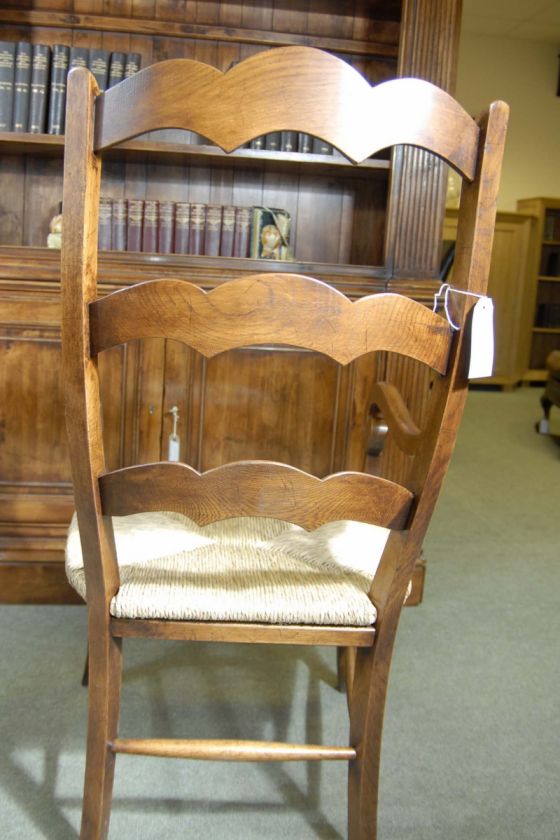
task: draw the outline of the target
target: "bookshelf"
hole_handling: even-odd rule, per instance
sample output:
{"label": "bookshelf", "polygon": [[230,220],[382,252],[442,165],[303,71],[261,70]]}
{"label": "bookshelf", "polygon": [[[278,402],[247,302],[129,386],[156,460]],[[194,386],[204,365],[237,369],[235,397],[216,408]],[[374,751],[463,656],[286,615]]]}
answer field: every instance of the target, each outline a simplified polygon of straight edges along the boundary
{"label": "bookshelf", "polygon": [[[102,193],[113,199],[140,199],[281,207],[291,212],[295,268],[325,280],[353,298],[375,291],[395,290],[428,303],[436,286],[446,177],[441,167],[419,150],[407,149],[389,159],[381,156],[354,167],[338,156],[241,148],[228,156],[215,146],[189,142],[175,130],[131,140],[112,150],[104,165]],[[59,376],[60,331],[59,252],[45,248],[49,222],[60,203],[64,136],[1,132],[0,139],[0,416],[5,435],[0,444],[0,589],[4,602],[65,602],[71,597],[62,566],[62,553],[72,501]],[[363,463],[365,457],[371,366],[357,364],[340,375],[324,361],[302,354],[298,389],[290,388],[285,375],[285,352],[256,349],[237,354],[235,369],[228,354],[204,367],[177,343],[152,340],[107,354],[100,371],[104,389],[111,395],[104,424],[112,466],[163,457],[172,425],[171,407],[178,406],[182,458],[205,469],[238,456],[247,433],[250,394],[263,393],[269,408],[252,412],[253,458],[261,442],[271,447],[281,461],[287,448],[298,454],[302,468],[318,474]],[[0,39],[85,47],[141,55],[141,67],[169,58],[186,57],[208,62],[222,70],[255,52],[275,46],[304,43],[339,54],[375,84],[400,75],[418,75],[453,90],[460,19],[460,0],[386,0],[341,4],[336,0],[225,3],[136,0],[36,0],[28,10],[13,0],[0,8]],[[209,288],[246,272],[289,269],[289,264],[272,260],[108,251],[99,255],[102,290],[115,289],[141,277],[181,276]],[[395,383],[417,373],[383,360]],[[186,404],[183,382],[194,379],[198,384],[197,404]],[[404,464],[387,454],[388,469],[396,477]],[[419,414],[426,389],[420,376],[417,392]],[[417,187],[434,184],[426,199]],[[319,372],[320,389],[311,387]]]}
{"label": "bookshelf", "polygon": [[560,347],[560,199],[554,198],[539,197],[518,200],[517,207],[521,212],[533,214],[537,220],[536,239],[537,245],[530,270],[532,279],[532,296],[529,307],[530,331],[527,371],[523,379],[528,382],[543,382],[547,379],[546,359],[550,352]]}

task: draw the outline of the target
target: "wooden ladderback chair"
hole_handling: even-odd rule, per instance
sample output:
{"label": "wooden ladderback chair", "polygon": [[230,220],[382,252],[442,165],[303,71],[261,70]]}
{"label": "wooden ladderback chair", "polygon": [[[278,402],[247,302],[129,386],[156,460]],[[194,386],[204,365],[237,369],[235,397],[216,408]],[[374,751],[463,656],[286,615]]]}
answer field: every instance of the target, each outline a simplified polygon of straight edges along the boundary
{"label": "wooden ladderback chair", "polygon": [[[108,829],[116,753],[230,760],[345,760],[349,763],[348,830],[350,838],[375,838],[381,733],[389,666],[397,624],[413,569],[447,468],[465,398],[466,327],[475,298],[457,295],[453,316],[461,329],[453,331],[446,317],[409,298],[393,294],[375,294],[353,302],[327,284],[303,275],[265,271],[223,283],[208,292],[182,278],[150,280],[99,297],[96,283],[99,192],[103,152],[139,134],[161,128],[193,130],[228,152],[269,131],[294,130],[323,138],[355,163],[398,143],[430,149],[463,177],[453,285],[480,295],[486,290],[497,193],[508,108],[495,102],[479,120],[473,120],[451,96],[423,80],[399,79],[373,87],[345,62],[316,49],[289,46],[254,55],[224,73],[193,60],[164,60],[100,95],[92,75],[80,67],[69,74],[64,172],[63,293],[63,350],[67,421],[77,516],[68,537],[67,568],[71,583],[87,599],[89,638],[89,715],[82,837],[104,837]],[[412,460],[406,486],[367,473],[342,472],[319,479],[290,465],[260,460],[231,463],[200,473],[188,464],[168,461],[107,470],[103,445],[97,356],[112,347],[152,336],[182,341],[207,358],[239,346],[268,345],[304,348],[346,365],[368,353],[402,354],[433,371],[433,381],[425,426],[418,428],[408,412],[406,398],[389,383],[378,383],[376,392],[391,434]],[[341,734],[342,745],[123,738],[118,735],[122,637],[239,642],[332,645],[344,651],[350,734]]]}

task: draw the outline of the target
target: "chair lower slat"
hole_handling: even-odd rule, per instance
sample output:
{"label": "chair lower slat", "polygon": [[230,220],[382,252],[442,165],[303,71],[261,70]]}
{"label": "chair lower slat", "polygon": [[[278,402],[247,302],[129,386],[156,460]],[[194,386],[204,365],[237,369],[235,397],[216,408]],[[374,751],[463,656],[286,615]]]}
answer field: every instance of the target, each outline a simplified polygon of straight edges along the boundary
{"label": "chair lower slat", "polygon": [[117,637],[134,637],[192,641],[213,641],[238,643],[251,642],[249,643],[319,645],[349,647],[372,647],[376,629],[370,626],[366,627],[278,625],[247,623],[191,622],[147,620],[139,619],[111,619],[111,633]]}
{"label": "chair lower slat", "polygon": [[353,760],[357,757],[355,748],[351,747],[298,744],[278,742],[234,740],[135,739],[116,739],[110,744],[112,752],[119,753],[200,760],[243,761],[300,761],[333,760]]}

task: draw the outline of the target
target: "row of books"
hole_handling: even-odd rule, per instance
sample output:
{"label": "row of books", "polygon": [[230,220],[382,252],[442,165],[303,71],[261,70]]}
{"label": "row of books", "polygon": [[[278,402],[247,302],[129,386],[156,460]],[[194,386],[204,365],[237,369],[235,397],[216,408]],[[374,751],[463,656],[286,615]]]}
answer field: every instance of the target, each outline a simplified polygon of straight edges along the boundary
{"label": "row of books", "polygon": [[333,146],[325,141],[305,133],[293,131],[282,131],[280,132],[272,132],[260,137],[256,138],[250,142],[249,147],[253,149],[287,152],[297,152],[309,154],[333,154]]}
{"label": "row of books", "polygon": [[140,70],[141,56],[137,53],[109,52],[105,50],[76,46],[35,44],[25,41],[16,42],[0,41],[0,131],[58,134],[64,134],[67,73],[75,67],[82,66],[90,68],[102,92]]}
{"label": "row of books", "polygon": [[544,222],[544,230],[543,232],[545,240],[555,240],[560,241],[560,213],[552,211],[547,211]]}
{"label": "row of books", "polygon": [[292,216],[286,211],[278,208],[255,207],[136,199],[113,199],[101,196],[99,214],[99,250],[135,251],[233,257],[251,257],[269,259],[290,259],[289,242]]}
{"label": "row of books", "polygon": [[536,326],[543,328],[556,328],[560,327],[560,303],[555,303],[549,302],[547,303],[539,303],[537,309]]}
{"label": "row of books", "polygon": [[[540,269],[540,274],[545,276],[556,277],[560,276],[560,248],[548,246],[542,249]],[[547,239],[556,239],[557,237],[553,236],[547,237]]]}

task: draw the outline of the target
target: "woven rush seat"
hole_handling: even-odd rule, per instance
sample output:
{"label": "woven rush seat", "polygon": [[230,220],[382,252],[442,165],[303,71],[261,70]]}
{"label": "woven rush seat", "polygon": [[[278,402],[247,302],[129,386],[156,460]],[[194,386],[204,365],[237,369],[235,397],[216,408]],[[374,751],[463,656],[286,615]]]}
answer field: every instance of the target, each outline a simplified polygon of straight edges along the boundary
{"label": "woven rush seat", "polygon": [[[319,624],[370,626],[376,621],[376,610],[367,595],[389,532],[384,528],[351,521],[331,522],[310,533],[296,525],[269,518],[248,517],[225,520],[201,527],[181,514],[157,511],[113,518],[121,585],[111,603],[110,614],[117,618]],[[66,551],[66,569],[70,583],[82,597],[86,598],[85,574],[76,516],[69,527]]]}

